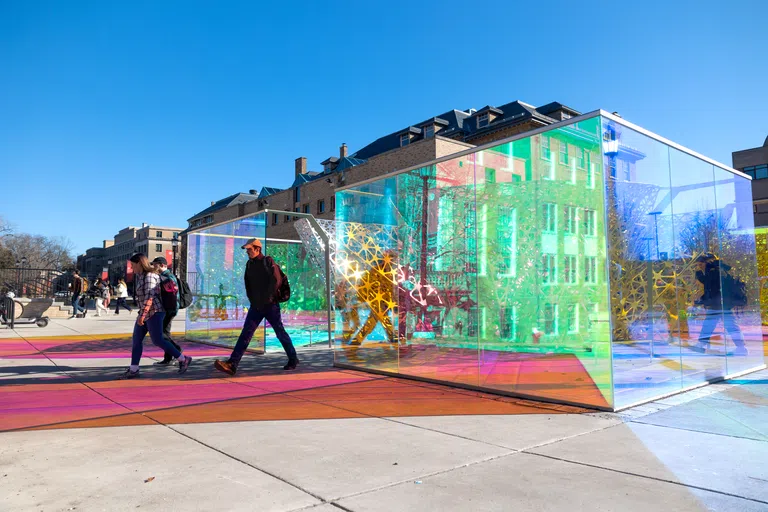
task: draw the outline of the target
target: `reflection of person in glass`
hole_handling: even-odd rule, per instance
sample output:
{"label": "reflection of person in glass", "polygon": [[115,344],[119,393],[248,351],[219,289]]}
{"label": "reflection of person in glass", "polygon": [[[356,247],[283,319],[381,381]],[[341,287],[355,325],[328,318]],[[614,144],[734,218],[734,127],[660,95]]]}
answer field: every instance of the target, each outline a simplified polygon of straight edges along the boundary
{"label": "reflection of person in glass", "polygon": [[733,342],[736,347],[732,355],[749,355],[740,329],[736,323],[733,308],[744,305],[746,297],[738,288],[738,281],[728,273],[731,267],[720,260],[712,254],[704,254],[697,259],[696,279],[702,283],[704,290],[701,298],[695,302],[706,309],[706,316],[702,325],[698,343],[690,349],[703,353],[709,348],[711,336],[722,316],[724,327],[724,331],[731,336]]}
{"label": "reflection of person in glass", "polygon": [[357,285],[358,299],[368,305],[370,313],[366,321],[350,342],[355,345],[360,345],[373,331],[379,322],[385,330],[389,342],[396,342],[394,328],[388,312],[396,306],[393,297],[394,283],[392,279],[394,262],[394,255],[393,251],[387,251],[382,258],[376,261],[361,277]]}

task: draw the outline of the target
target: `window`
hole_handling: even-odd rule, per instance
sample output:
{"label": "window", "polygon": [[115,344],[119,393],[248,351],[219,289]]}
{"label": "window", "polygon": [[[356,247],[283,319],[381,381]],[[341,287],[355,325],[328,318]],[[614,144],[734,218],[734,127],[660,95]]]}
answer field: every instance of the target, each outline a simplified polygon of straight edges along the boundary
{"label": "window", "polygon": [[587,170],[587,174],[586,185],[588,189],[594,189],[595,187],[594,170],[591,164],[591,153],[587,151],[585,159],[585,165]]}
{"label": "window", "polygon": [[155,251],[157,252],[161,252],[163,251],[163,247],[162,244],[155,244]]}
{"label": "window", "polygon": [[204,218],[203,223],[212,223],[213,221],[213,215],[209,215]]}
{"label": "window", "polygon": [[586,209],[584,211],[584,232],[586,236],[596,236],[596,210]]}
{"label": "window", "polygon": [[430,138],[434,137],[434,125],[428,125],[423,128],[424,138]]}
{"label": "window", "polygon": [[177,232],[173,232],[172,235],[173,238],[178,238],[179,233]]}
{"label": "window", "polygon": [[284,221],[286,222],[290,222],[291,220],[291,216],[289,215],[285,215],[284,217]]}
{"label": "window", "polygon": [[310,212],[310,205],[308,204],[304,204],[302,207],[302,212],[306,214],[309,214]]}
{"label": "window", "polygon": [[551,160],[550,140],[550,136],[541,135],[541,158],[547,160]]}
{"label": "window", "polygon": [[549,254],[542,254],[542,284],[555,284],[557,281],[557,270],[556,266],[555,255]]}
{"label": "window", "polygon": [[565,234],[576,235],[578,230],[577,229],[577,221],[578,215],[577,208],[572,206],[564,206],[564,230]]}
{"label": "window", "polygon": [[278,224],[279,216],[278,214],[274,213],[272,215],[272,223],[273,225],[277,225]]}
{"label": "window", "polygon": [[497,235],[497,246],[499,249],[499,260],[497,270],[500,275],[511,276],[516,276],[516,257],[517,253],[516,242],[516,212],[515,208],[504,206],[498,208]]}
{"label": "window", "polygon": [[560,163],[566,165],[569,163],[568,148],[568,144],[564,141],[560,141]]}
{"label": "window", "polygon": [[583,169],[585,168],[586,160],[586,153],[587,153],[584,148],[577,148],[577,164],[578,168]]}
{"label": "window", "polygon": [[588,303],[586,306],[586,312],[587,316],[586,323],[587,330],[592,330],[592,328],[596,326],[598,311],[599,313],[598,304],[596,303]]}
{"label": "window", "polygon": [[335,211],[336,202],[335,195],[330,198],[330,211]]}
{"label": "window", "polygon": [[547,303],[544,307],[544,334],[549,334],[549,335],[558,333],[558,304],[553,304]]}
{"label": "window", "polygon": [[554,203],[545,203],[541,205],[542,209],[542,231],[546,233],[556,233],[557,229],[556,206]]}
{"label": "window", "polygon": [[331,163],[326,163],[323,168],[324,170],[324,172],[329,172],[332,170],[332,166]]}
{"label": "window", "polygon": [[752,175],[756,179],[763,179],[768,178],[768,164],[759,165],[754,167],[753,173],[746,173]]}
{"label": "window", "polygon": [[569,114],[563,112],[561,115],[561,120],[566,120],[571,118],[572,116]]}
{"label": "window", "polygon": [[162,238],[163,236],[162,231],[156,231],[156,238]]}
{"label": "window", "polygon": [[620,161],[620,166],[623,170],[623,176],[624,180],[628,182],[631,181],[631,167],[630,162],[626,161]]}
{"label": "window", "polygon": [[325,212],[325,204],[324,200],[318,200],[317,203],[317,213],[320,214]]}
{"label": "window", "polygon": [[516,306],[501,308],[501,316],[500,320],[501,325],[500,334],[503,339],[516,339],[517,315]]}
{"label": "window", "polygon": [[597,283],[597,264],[596,257],[592,256],[586,256],[585,259],[585,283],[592,284]]}
{"label": "window", "polygon": [[566,325],[567,333],[574,334],[579,332],[579,308],[577,304],[573,304],[568,306],[566,314]]}
{"label": "window", "polygon": [[[299,211],[300,213],[300,209],[298,208],[294,208],[294,212],[298,213]],[[293,219],[294,221],[298,219],[298,217],[297,216],[293,216]]]}
{"label": "window", "polygon": [[300,187],[295,187],[294,190],[294,203],[298,202],[301,200]]}
{"label": "window", "polygon": [[485,168],[485,178],[486,184],[495,184],[496,182],[496,170],[491,168]]}
{"label": "window", "polygon": [[482,114],[478,115],[477,120],[477,125],[478,129],[481,128],[488,126],[489,122],[489,115],[487,112]]}
{"label": "window", "polygon": [[409,144],[410,142],[410,135],[409,133],[405,133],[400,135],[400,146],[403,147]]}
{"label": "window", "polygon": [[567,284],[575,284],[577,281],[577,260],[576,256],[572,255],[566,255],[564,262],[564,282]]}

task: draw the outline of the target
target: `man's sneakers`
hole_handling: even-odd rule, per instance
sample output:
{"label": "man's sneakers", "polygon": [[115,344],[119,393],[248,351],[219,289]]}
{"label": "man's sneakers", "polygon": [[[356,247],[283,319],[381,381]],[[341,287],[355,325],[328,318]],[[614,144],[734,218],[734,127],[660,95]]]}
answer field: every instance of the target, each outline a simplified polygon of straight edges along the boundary
{"label": "man's sneakers", "polygon": [[283,370],[289,371],[291,370],[295,370],[297,367],[299,362],[298,358],[294,360],[289,360],[289,361],[283,368]]}
{"label": "man's sneakers", "polygon": [[214,363],[214,367],[218,370],[233,376],[236,374],[237,369],[229,360],[225,361],[217,360]]}
{"label": "man's sneakers", "polygon": [[172,357],[168,358],[167,356],[162,359],[162,360],[154,362],[154,365],[161,366],[168,366],[172,364],[176,361],[178,361],[174,358]]}
{"label": "man's sneakers", "polygon": [[695,345],[693,345],[689,346],[690,349],[696,352],[702,353],[706,353],[706,352],[709,347],[709,345],[705,343],[700,342]]}
{"label": "man's sneakers", "polygon": [[186,372],[192,360],[192,357],[188,356],[184,356],[183,353],[181,357],[179,360],[179,367],[178,374],[182,374]]}
{"label": "man's sneakers", "polygon": [[746,346],[741,345],[743,346],[738,346],[734,349],[735,350],[727,355],[734,356],[749,356],[749,352]]}
{"label": "man's sneakers", "polygon": [[120,379],[124,380],[137,378],[141,375],[139,370],[133,371],[129,368],[121,375]]}

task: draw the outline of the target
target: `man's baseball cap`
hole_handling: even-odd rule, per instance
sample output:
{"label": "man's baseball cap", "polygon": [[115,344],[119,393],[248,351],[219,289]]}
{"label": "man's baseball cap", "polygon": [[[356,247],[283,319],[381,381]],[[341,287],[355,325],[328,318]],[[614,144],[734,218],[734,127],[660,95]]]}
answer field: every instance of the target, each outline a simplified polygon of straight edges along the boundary
{"label": "man's baseball cap", "polygon": [[250,246],[256,246],[260,248],[261,249],[262,248],[262,244],[260,240],[256,238],[253,238],[248,240],[245,244],[241,246],[241,249],[245,249]]}
{"label": "man's baseball cap", "polygon": [[168,264],[166,258],[162,257],[157,257],[151,262],[154,264],[158,264],[167,266]]}

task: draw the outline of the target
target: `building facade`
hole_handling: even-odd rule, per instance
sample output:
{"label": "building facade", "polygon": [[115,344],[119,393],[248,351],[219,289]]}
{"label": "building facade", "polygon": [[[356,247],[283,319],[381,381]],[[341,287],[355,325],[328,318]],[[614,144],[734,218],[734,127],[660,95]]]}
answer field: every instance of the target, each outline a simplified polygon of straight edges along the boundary
{"label": "building facade", "polygon": [[737,151],[732,153],[733,167],[749,175],[753,178],[752,186],[753,204],[753,209],[755,221],[755,226],[768,226],[768,136],[762,146],[744,150]]}
{"label": "building facade", "polygon": [[[294,179],[289,187],[281,188],[264,185],[256,195],[256,190],[234,194],[218,201],[212,201],[210,206],[191,217],[187,229],[182,232],[182,239],[189,232],[264,210],[308,213],[320,219],[334,219],[336,210],[335,197],[336,188],[375,178],[384,174],[411,167],[480,145],[552,124],[579,115],[578,111],[555,101],[537,108],[517,100],[497,107],[489,105],[480,109],[452,110],[408,126],[379,138],[350,155],[346,143],[340,146],[338,156],[332,156],[321,162],[322,171],[309,171],[306,157],[296,158],[294,168]],[[271,236],[288,239],[299,238],[292,224],[297,220],[294,216],[272,212],[268,220]]]}

